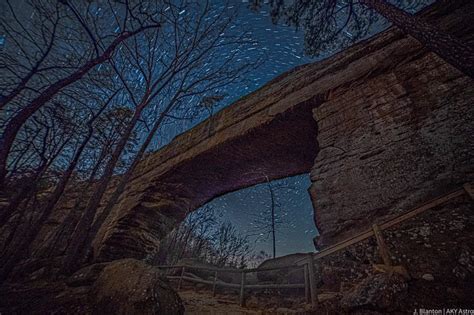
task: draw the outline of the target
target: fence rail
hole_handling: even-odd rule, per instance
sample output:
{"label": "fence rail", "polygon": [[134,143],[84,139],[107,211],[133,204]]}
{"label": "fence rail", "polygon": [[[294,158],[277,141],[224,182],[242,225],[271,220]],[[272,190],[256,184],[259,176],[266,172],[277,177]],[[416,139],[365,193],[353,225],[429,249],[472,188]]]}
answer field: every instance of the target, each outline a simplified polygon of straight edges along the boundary
{"label": "fence rail", "polygon": [[194,266],[183,264],[181,265],[165,265],[155,266],[161,269],[176,269],[184,267],[199,270],[213,271],[229,273],[248,273],[268,271],[273,271],[282,269],[290,267],[298,268],[302,268],[301,266],[295,265],[288,265],[280,267],[264,268],[250,268],[246,269],[224,268],[211,267],[199,266]]}
{"label": "fence rail", "polygon": [[[393,218],[378,225],[378,228],[382,231],[414,217],[426,211],[444,203],[452,199],[459,197],[467,192],[472,197],[469,191],[473,185],[469,184],[466,184],[461,188],[426,202],[419,206]],[[347,247],[365,240],[374,235],[374,230],[373,229],[368,229],[352,237],[330,246],[319,252],[313,254],[314,259],[319,259],[343,249]],[[301,260],[296,262],[298,264],[306,260],[306,257]]]}
{"label": "fence rail", "polygon": [[[374,224],[371,229],[368,229],[352,237],[328,247],[317,253],[308,253],[306,257],[296,262],[295,264],[269,268],[234,269],[228,268],[217,268],[200,266],[180,265],[164,265],[156,267],[163,269],[181,269],[181,276],[167,276],[167,278],[178,280],[178,291],[180,288],[183,280],[198,283],[212,285],[214,296],[216,291],[216,286],[240,289],[240,294],[239,298],[241,307],[245,304],[245,290],[254,289],[299,289],[304,288],[307,302],[316,307],[318,303],[314,265],[315,261],[339,251],[369,238],[375,236],[384,265],[391,266],[391,261],[387,246],[385,244],[382,231],[412,218],[426,211],[453,199],[461,196],[466,193],[474,200],[474,185],[471,183],[467,183],[461,188],[428,201],[419,206],[380,224]],[[289,268],[293,270],[303,268],[304,272],[304,284],[246,284],[246,274],[256,272],[274,271]],[[204,270],[214,272],[214,278],[212,281],[188,276],[185,274],[186,269]],[[241,273],[241,283],[237,284],[229,283],[218,280],[218,273]]]}

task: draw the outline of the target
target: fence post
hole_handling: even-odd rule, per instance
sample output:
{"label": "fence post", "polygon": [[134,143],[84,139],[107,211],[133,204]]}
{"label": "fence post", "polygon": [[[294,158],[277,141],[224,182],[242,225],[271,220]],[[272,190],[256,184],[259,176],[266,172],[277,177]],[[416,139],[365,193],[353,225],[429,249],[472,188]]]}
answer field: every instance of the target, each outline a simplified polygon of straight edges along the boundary
{"label": "fence post", "polygon": [[241,307],[245,306],[245,300],[244,293],[245,281],[246,275],[244,271],[242,271],[241,274],[241,279],[240,296],[240,305]]}
{"label": "fence post", "polygon": [[215,271],[214,275],[213,286],[213,298],[216,294],[216,290],[217,274],[219,272]]}
{"label": "fence post", "polygon": [[182,282],[183,277],[185,272],[185,268],[183,265],[181,272],[180,278],[178,284],[178,290],[180,290]]}
{"label": "fence post", "polygon": [[310,303],[310,294],[309,281],[308,268],[308,264],[305,264],[304,267],[304,277],[305,295],[306,303]]}
{"label": "fence post", "polygon": [[310,253],[308,259],[309,282],[310,286],[311,304],[313,309],[317,307],[318,301],[316,285],[315,273],[314,266],[314,260],[313,255],[314,254]]}
{"label": "fence post", "polygon": [[381,231],[378,225],[374,223],[372,227],[373,229],[379,249],[379,252],[385,265],[388,266],[392,266],[392,262],[390,257],[390,253],[387,246],[385,242]]}

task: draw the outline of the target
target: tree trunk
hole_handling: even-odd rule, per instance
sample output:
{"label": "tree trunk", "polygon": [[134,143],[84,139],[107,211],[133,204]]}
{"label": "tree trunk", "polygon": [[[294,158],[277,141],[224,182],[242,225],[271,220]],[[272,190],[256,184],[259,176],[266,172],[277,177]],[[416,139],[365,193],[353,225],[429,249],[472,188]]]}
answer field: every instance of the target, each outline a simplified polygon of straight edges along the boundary
{"label": "tree trunk", "polygon": [[[109,199],[105,207],[98,217],[94,222],[90,230],[86,244],[85,251],[90,251],[92,243],[98,232],[110,214],[113,208],[116,204],[119,198],[123,192],[137,165],[138,165],[146,151],[154,136],[167,114],[174,104],[174,99],[160,115],[158,119],[155,123],[144,142],[137,153],[131,165],[125,173],[121,177],[118,185],[111,197]],[[84,254],[87,257],[89,253],[88,252]]]}
{"label": "tree trunk", "polygon": [[4,180],[7,172],[6,167],[8,155],[18,132],[25,122],[39,109],[63,89],[73,83],[79,80],[93,68],[98,65],[108,60],[119,44],[130,37],[135,35],[152,26],[142,27],[132,32],[124,32],[114,40],[100,56],[89,61],[81,67],[75,72],[51,85],[38,96],[27,106],[16,114],[8,123],[5,127],[3,133],[0,137],[0,191],[4,191]]}
{"label": "tree trunk", "polygon": [[[63,193],[72,173],[76,167],[83,152],[93,135],[94,130],[93,128],[93,124],[96,120],[108,106],[114,97],[117,95],[118,91],[117,91],[112,94],[95,115],[87,122],[88,128],[88,133],[77,151],[73,160],[69,166],[67,170],[63,176],[62,181],[58,185],[48,203],[45,207],[46,211],[52,211],[56,204],[59,200]],[[59,229],[58,234],[53,234],[52,239],[50,246],[47,246],[48,251],[53,251],[57,241],[60,237],[64,228],[70,225],[73,221],[73,215],[69,214],[66,218],[63,223]],[[102,156],[102,151],[99,160],[94,167],[94,168],[90,177],[90,182],[94,177],[96,172]],[[77,209],[78,203],[76,205],[73,209]]]}
{"label": "tree trunk", "polygon": [[415,38],[423,45],[438,55],[444,60],[468,76],[474,79],[474,47],[461,41],[457,38],[444,32],[437,27],[428,23],[421,18],[406,12],[389,3],[385,0],[360,0],[361,3],[374,10],[380,14],[407,34]]}
{"label": "tree trunk", "polygon": [[12,222],[12,227],[8,235],[2,245],[2,252],[6,251],[10,246],[10,245],[14,240],[16,235],[17,237],[18,235],[18,230],[22,223],[22,221],[25,217],[26,210],[28,205],[33,198],[33,194],[30,194],[27,199],[23,201],[23,206],[19,211],[17,214],[16,222]]}
{"label": "tree trunk", "polygon": [[[48,200],[47,204],[44,206],[43,211],[51,213],[54,208],[62,195],[70,178],[78,163],[81,157],[83,152],[93,135],[94,131],[93,125],[95,121],[102,113],[107,107],[118,92],[118,91],[114,92],[103,105],[98,112],[91,117],[87,123],[88,128],[88,132],[86,136],[83,140],[75,154],[74,158],[69,165],[55,189],[52,195]],[[42,225],[43,221],[38,224]]]}
{"label": "tree trunk", "polygon": [[16,246],[15,250],[11,253],[9,258],[1,272],[3,276],[0,278],[5,278],[11,271],[14,266],[25,252],[26,252],[29,246],[36,238],[45,222],[50,216],[55,206],[61,197],[72,174],[78,163],[83,151],[86,147],[93,134],[92,124],[106,106],[105,106],[88,122],[89,128],[88,135],[84,138],[73,159],[57,185],[51,196],[46,203],[40,210],[41,215],[39,219],[29,230],[21,243]]}
{"label": "tree trunk", "polygon": [[32,193],[36,186],[37,180],[42,176],[44,172],[47,167],[47,163],[43,163],[43,165],[37,170],[32,178],[28,178],[24,186],[22,186],[20,190],[9,202],[8,206],[1,211],[0,216],[0,227],[2,227],[8,223],[9,219],[15,212],[22,202]]}
{"label": "tree trunk", "polygon": [[275,220],[275,208],[274,193],[272,188],[270,185],[271,201],[271,208],[272,232],[272,236],[273,254],[273,258],[276,258],[276,247]]}
{"label": "tree trunk", "polygon": [[10,202],[8,206],[2,212],[0,216],[0,227],[7,223],[8,219],[15,211],[21,203],[28,195],[32,194],[36,187],[39,181],[50,166],[55,160],[59,155],[64,147],[69,141],[69,139],[62,144],[54,155],[48,159],[44,157],[46,148],[46,140],[47,132],[43,142],[42,160],[42,164],[41,164],[33,177],[28,179],[28,182],[20,191]]}
{"label": "tree trunk", "polygon": [[133,116],[119,142],[114,150],[110,159],[107,164],[102,177],[97,186],[95,187],[94,192],[90,198],[82,216],[74,231],[69,245],[66,251],[65,258],[63,264],[63,271],[67,274],[75,270],[82,261],[81,253],[83,253],[84,247],[90,231],[92,223],[103,196],[112,177],[116,165],[137,122],[141,115],[143,108],[142,106],[138,106]]}
{"label": "tree trunk", "polygon": [[[47,241],[48,244],[43,252],[39,254],[47,257],[54,254],[57,246],[62,241],[66,242],[67,245],[70,241],[70,235],[66,232],[74,229],[78,222],[75,213],[80,210],[80,206],[82,203],[80,198],[77,198],[75,203],[73,207],[68,214],[65,220],[61,224],[61,225]],[[103,158],[105,157],[105,150],[102,150],[96,163],[89,177],[85,182],[88,183],[92,183],[95,176]]]}

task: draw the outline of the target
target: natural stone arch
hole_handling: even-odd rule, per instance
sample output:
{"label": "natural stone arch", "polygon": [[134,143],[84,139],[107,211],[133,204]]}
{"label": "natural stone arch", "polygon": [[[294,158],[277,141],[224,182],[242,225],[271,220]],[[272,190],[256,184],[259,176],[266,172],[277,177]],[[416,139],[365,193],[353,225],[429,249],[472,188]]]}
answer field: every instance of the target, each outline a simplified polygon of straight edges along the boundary
{"label": "natural stone arch", "polygon": [[[363,228],[375,220],[419,203],[437,191],[457,186],[463,181],[472,180],[472,131],[474,91],[472,81],[397,29],[390,29],[369,40],[356,45],[323,61],[298,67],[280,76],[189,131],[175,138],[168,146],[150,155],[142,162],[94,243],[95,260],[110,260],[127,257],[145,258],[156,250],[161,239],[190,212],[217,196],[271,179],[286,177],[311,171],[312,186],[310,190],[318,227],[325,239],[319,244],[328,245]],[[463,40],[472,40],[473,28],[470,17],[474,5],[469,0],[445,4],[444,10],[426,12],[425,17]],[[403,191],[406,187],[401,180],[395,187],[387,185],[394,177],[403,178],[413,175],[405,156],[397,156],[395,152],[412,152],[414,156],[426,156],[421,171],[410,185],[412,191]],[[410,141],[410,137],[394,141],[389,137],[383,142],[384,152],[380,148],[379,135],[389,132],[395,137],[402,122],[408,134],[415,134],[420,141]],[[379,170],[368,162],[375,157],[390,161],[390,173],[379,171],[372,174],[368,171]],[[342,156],[335,145],[335,139],[353,143]],[[455,153],[451,159],[444,158],[442,150],[432,150],[433,147],[445,147],[447,142]],[[458,114],[447,119],[436,119],[448,105]],[[372,185],[364,185],[370,193],[352,188],[368,181]],[[397,189],[396,200],[380,198]],[[440,165],[448,172],[439,178],[435,171]],[[361,132],[367,125],[370,121],[377,130]],[[429,130],[438,130],[435,137],[427,135]],[[350,181],[344,181],[344,174],[350,174]],[[442,130],[456,130],[451,135]],[[455,144],[448,137],[456,137]]]}
{"label": "natural stone arch", "polygon": [[[284,112],[273,115],[266,115],[272,119],[255,128],[230,139],[208,147],[202,152],[179,162],[159,173],[149,167],[156,155],[151,155],[142,165],[142,172],[130,182],[114,214],[114,219],[108,222],[107,229],[103,229],[95,244],[96,259],[109,260],[126,257],[143,258],[157,250],[160,240],[176,226],[190,212],[218,196],[270,180],[277,179],[309,172],[317,153],[317,127],[311,111],[318,103],[318,99],[314,98]],[[222,136],[220,131],[214,134],[203,135],[210,138]],[[196,128],[208,129],[209,121]]]}

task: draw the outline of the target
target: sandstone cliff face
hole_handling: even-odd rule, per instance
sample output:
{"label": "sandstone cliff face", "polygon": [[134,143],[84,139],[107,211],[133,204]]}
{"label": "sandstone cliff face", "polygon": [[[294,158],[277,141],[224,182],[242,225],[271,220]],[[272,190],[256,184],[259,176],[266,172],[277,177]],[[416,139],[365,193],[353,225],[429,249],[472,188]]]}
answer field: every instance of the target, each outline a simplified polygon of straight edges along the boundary
{"label": "sandstone cliff face", "polygon": [[[318,138],[320,149],[311,172],[312,185],[310,189],[315,210],[315,221],[322,236],[318,240],[319,246],[325,246],[368,227],[375,221],[381,221],[387,216],[406,210],[447,190],[460,187],[464,183],[474,180],[474,123],[474,85],[472,79],[465,77],[433,54],[425,52],[416,41],[408,37],[397,35],[397,31],[389,31],[367,45],[369,53],[362,59],[364,63],[377,65],[363,77],[332,90],[328,100],[312,111],[318,126]],[[472,39],[473,29],[469,19],[452,21],[444,19],[439,25],[467,40]],[[457,19],[473,11],[471,3],[455,11]],[[369,48],[381,40],[385,41],[384,47],[372,52]]]}

